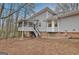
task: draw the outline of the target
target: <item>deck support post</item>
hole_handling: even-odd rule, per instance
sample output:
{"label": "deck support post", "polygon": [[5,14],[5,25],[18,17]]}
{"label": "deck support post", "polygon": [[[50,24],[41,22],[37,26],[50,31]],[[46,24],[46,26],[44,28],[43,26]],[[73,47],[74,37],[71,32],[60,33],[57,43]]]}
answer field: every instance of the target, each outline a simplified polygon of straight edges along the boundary
{"label": "deck support post", "polygon": [[24,29],[23,31],[24,25],[24,20],[22,23],[22,40],[24,37]]}

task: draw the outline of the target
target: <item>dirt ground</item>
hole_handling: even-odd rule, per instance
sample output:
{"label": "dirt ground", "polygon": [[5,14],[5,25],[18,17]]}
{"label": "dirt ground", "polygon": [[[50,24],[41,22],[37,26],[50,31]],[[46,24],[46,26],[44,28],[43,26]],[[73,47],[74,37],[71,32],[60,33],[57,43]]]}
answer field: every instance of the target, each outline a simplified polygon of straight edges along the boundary
{"label": "dirt ground", "polygon": [[25,38],[27,39],[20,40],[12,39],[4,40],[0,40],[0,52],[5,52],[9,54],[10,55],[74,55],[79,54],[79,39],[33,39]]}

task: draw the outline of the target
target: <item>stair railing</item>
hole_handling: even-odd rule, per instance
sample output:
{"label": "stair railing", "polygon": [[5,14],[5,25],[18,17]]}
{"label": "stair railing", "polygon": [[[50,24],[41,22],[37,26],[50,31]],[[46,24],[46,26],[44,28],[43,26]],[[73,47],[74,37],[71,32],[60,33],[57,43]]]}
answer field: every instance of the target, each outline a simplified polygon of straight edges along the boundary
{"label": "stair railing", "polygon": [[34,24],[33,25],[34,32],[37,38],[38,35],[39,37],[40,35],[40,31],[38,29],[38,23]]}

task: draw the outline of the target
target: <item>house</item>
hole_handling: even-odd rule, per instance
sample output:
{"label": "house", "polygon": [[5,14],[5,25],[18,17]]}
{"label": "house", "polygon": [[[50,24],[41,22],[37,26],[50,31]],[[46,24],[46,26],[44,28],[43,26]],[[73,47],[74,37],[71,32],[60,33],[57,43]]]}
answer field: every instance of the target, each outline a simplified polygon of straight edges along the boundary
{"label": "house", "polygon": [[51,34],[53,33],[60,32],[79,32],[79,10],[67,12],[63,14],[64,13],[58,14],[57,14],[52,10],[47,7],[45,8],[42,10],[41,10],[38,12],[34,14],[25,20],[19,20],[18,23],[18,31],[23,31],[26,35],[27,37],[32,36],[37,36],[35,37],[41,36],[42,37],[46,37]]}

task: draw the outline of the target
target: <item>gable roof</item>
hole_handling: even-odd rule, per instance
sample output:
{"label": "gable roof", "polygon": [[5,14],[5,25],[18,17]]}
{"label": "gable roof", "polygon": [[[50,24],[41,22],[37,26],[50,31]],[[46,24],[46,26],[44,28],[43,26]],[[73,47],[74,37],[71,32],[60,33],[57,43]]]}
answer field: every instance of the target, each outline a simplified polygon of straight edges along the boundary
{"label": "gable roof", "polygon": [[70,11],[63,14],[62,13],[55,16],[59,17],[57,18],[59,19],[60,18],[64,18],[76,15],[79,15],[79,10],[73,10],[75,11]]}
{"label": "gable roof", "polygon": [[29,19],[33,18],[34,17],[38,16],[43,13],[47,11],[53,15],[56,15],[56,13],[54,13],[54,11],[47,7],[34,14],[28,18],[27,19],[27,20],[20,20],[17,22],[26,21]]}
{"label": "gable roof", "polygon": [[58,19],[69,17],[71,16],[78,15],[79,14],[79,10],[71,11],[63,13],[57,14],[52,10],[49,8],[47,7],[43,9],[29,17],[27,20],[19,20],[18,22],[24,21],[28,21],[28,19],[30,19],[39,15],[47,11],[53,15],[53,16],[49,18]]}
{"label": "gable roof", "polygon": [[49,18],[52,19],[56,20],[69,17],[77,15],[79,15],[79,10],[74,10],[72,11],[71,11],[63,13],[58,14],[51,17]]}
{"label": "gable roof", "polygon": [[41,10],[35,14],[33,15],[35,16],[39,15],[47,11],[53,15],[56,14],[54,11],[47,7]]}

